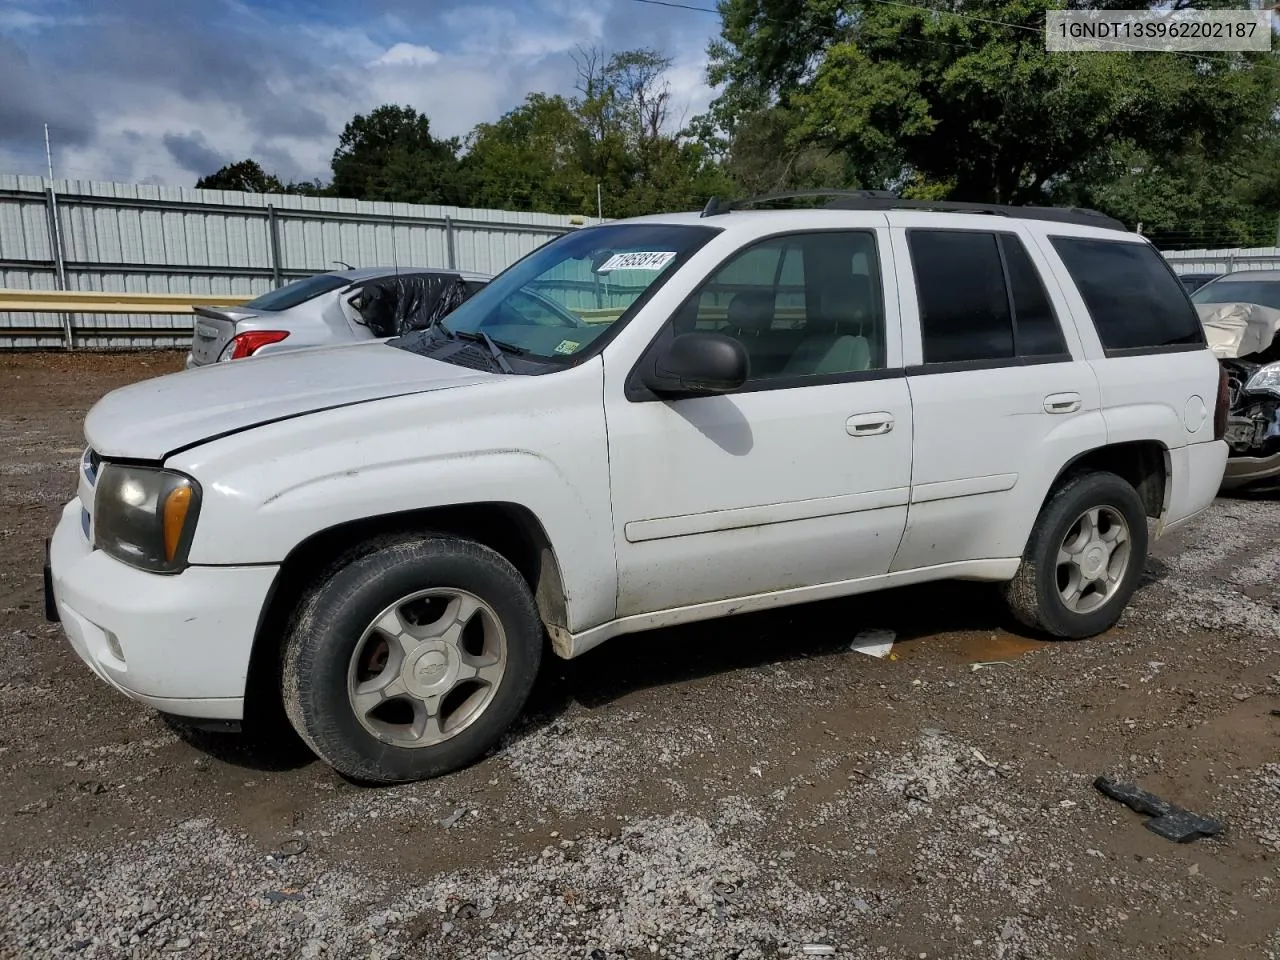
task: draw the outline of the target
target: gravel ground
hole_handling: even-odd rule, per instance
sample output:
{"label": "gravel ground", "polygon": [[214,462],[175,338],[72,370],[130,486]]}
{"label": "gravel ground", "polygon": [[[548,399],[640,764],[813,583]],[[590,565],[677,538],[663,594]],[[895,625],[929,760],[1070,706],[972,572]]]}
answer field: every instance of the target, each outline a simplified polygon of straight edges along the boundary
{"label": "gravel ground", "polygon": [[[97,682],[42,617],[39,564],[43,540],[73,487],[83,413],[106,389],[180,367],[178,354],[0,356],[0,957],[609,958],[762,958],[803,956],[805,944],[822,944],[849,958],[1280,957],[1280,715],[1280,506],[1268,496],[1222,500],[1193,525],[1157,542],[1144,585],[1118,629],[1091,642],[1044,644],[1015,633],[991,589],[947,583],[622,638],[572,663],[550,662],[525,719],[495,754],[468,770],[431,783],[377,790],[352,786],[309,757],[287,730],[258,741],[178,730]],[[1178,846],[1142,828],[1142,818],[1092,788],[1099,773],[1122,777],[1228,826],[1221,836]],[[893,658],[875,659],[847,649],[861,629],[895,630]]]}

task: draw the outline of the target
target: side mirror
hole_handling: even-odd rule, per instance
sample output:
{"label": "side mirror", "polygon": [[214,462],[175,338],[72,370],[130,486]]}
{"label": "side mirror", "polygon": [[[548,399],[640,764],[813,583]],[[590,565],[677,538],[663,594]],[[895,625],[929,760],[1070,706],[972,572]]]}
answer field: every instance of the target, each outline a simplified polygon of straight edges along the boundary
{"label": "side mirror", "polygon": [[749,359],[743,346],[738,340],[721,334],[705,332],[694,332],[677,336],[659,352],[655,359],[653,371],[644,378],[644,385],[656,395],[669,397],[713,395],[732,392],[742,387],[749,375]]}

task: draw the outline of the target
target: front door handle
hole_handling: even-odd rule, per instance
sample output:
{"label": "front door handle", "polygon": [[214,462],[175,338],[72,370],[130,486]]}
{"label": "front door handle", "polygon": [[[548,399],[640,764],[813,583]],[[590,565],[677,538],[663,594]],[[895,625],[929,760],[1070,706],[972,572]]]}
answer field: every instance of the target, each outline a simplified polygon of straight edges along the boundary
{"label": "front door handle", "polygon": [[875,412],[855,415],[848,418],[846,422],[846,430],[849,435],[855,437],[882,435],[891,431],[894,425],[894,417],[888,412]]}
{"label": "front door handle", "polygon": [[1074,392],[1066,392],[1049,395],[1045,397],[1043,406],[1046,412],[1052,414],[1066,414],[1078,411],[1081,406],[1081,398],[1079,394]]}

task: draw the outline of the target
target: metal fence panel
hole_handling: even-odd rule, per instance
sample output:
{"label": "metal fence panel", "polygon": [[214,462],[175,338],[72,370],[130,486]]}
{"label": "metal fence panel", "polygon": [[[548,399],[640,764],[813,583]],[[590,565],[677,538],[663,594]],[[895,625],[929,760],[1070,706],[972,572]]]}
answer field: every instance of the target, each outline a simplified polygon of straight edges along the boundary
{"label": "metal fence panel", "polygon": [[1280,269],[1280,247],[1250,248],[1206,249],[1164,252],[1164,256],[1178,274],[1197,273],[1223,273],[1245,270]]}
{"label": "metal fence panel", "polygon": [[[67,289],[136,292],[259,294],[292,279],[338,268],[339,261],[353,266],[446,267],[495,274],[540,245],[584,223],[583,217],[463,208],[68,180],[52,181]],[[14,289],[56,289],[58,266],[50,213],[49,181],[38,177],[0,175],[0,283]],[[189,341],[191,320],[188,316],[73,315],[76,347],[182,346]],[[53,314],[0,313],[0,350],[61,344],[63,318]]]}

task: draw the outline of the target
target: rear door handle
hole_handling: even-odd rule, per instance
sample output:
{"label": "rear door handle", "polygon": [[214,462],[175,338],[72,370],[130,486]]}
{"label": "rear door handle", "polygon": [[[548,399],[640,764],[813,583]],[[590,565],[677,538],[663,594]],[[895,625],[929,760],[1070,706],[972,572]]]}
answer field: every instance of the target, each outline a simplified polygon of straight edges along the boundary
{"label": "rear door handle", "polygon": [[1081,398],[1079,394],[1074,392],[1066,392],[1049,395],[1045,397],[1043,406],[1046,412],[1052,414],[1063,414],[1077,412],[1081,406]]}
{"label": "rear door handle", "polygon": [[874,412],[855,415],[848,418],[846,422],[846,430],[849,435],[855,437],[882,435],[891,431],[894,425],[894,418],[889,412]]}

